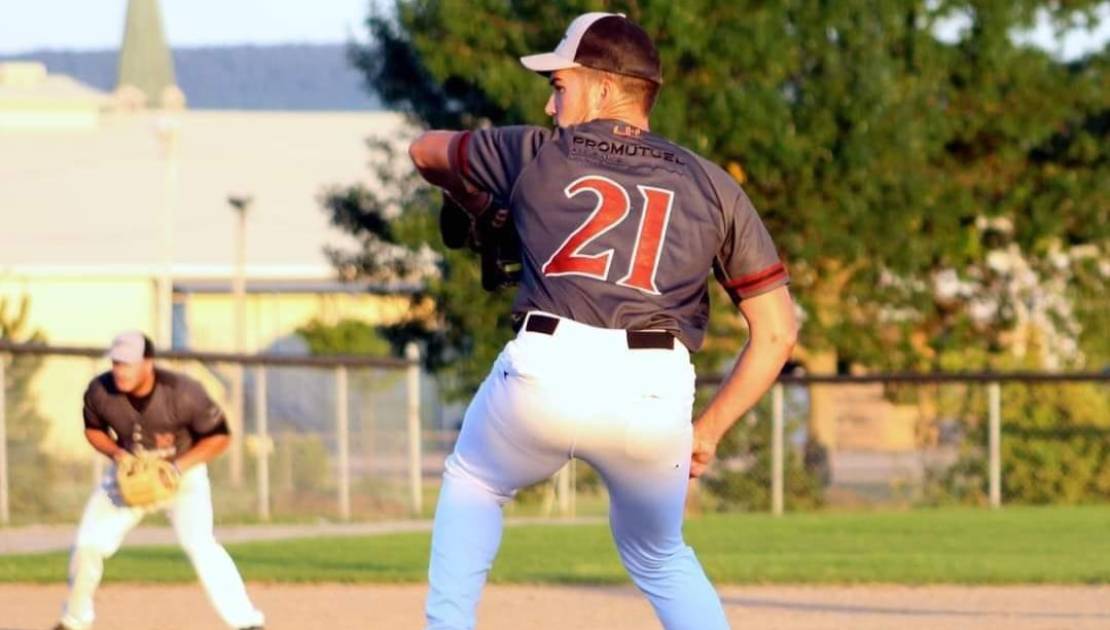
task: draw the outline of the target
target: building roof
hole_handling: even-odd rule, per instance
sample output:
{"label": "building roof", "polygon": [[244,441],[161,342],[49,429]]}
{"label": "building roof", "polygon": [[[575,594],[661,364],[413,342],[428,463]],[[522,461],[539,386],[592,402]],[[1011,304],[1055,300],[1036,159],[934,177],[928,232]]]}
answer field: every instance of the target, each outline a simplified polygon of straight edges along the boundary
{"label": "building roof", "polygon": [[68,76],[47,73],[45,66],[41,63],[29,62],[2,62],[0,66],[0,111],[6,110],[31,108],[41,110],[64,108],[89,108],[98,109],[108,101],[107,94],[86,85]]}
{"label": "building roof", "polygon": [[[155,112],[102,116],[100,126],[85,130],[0,133],[0,251],[0,271],[109,268],[119,271],[158,273],[170,250],[175,276],[227,277],[232,267],[234,215],[226,198],[234,193],[254,196],[247,220],[246,257],[248,271],[273,277],[266,269],[296,269],[295,278],[332,278],[335,274],[323,252],[324,246],[353,244],[353,239],[332,226],[317,200],[325,186],[362,182],[372,186],[365,140],[368,136],[403,137],[405,125],[402,115],[382,112],[308,113],[189,111],[179,114],[175,125]],[[177,129],[177,193],[173,197],[172,248],[164,247],[161,229],[168,169],[161,137]]]}
{"label": "building roof", "polygon": [[[381,283],[364,280],[345,281],[337,280],[284,278],[276,279],[252,277],[244,286],[246,294],[266,294],[270,293],[289,294],[317,294],[321,293],[334,294],[361,294],[365,293],[393,295],[419,292],[422,287],[416,284],[403,282]],[[174,282],[173,288],[175,293],[186,294],[232,294],[232,286],[228,281],[219,279],[179,279]]]}

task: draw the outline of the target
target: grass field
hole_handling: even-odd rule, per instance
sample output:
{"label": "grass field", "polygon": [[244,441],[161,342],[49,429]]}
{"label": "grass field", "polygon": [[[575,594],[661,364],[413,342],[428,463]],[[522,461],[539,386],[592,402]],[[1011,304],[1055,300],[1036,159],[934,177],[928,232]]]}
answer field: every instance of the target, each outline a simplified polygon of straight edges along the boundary
{"label": "grass field", "polygon": [[[707,515],[688,521],[685,534],[712,578],[720,584],[786,583],[859,583],[864,582],[986,584],[1031,583],[1110,584],[1110,506],[1010,508],[995,512],[983,509],[947,509],[901,512],[795,514],[779,518],[751,514]],[[419,582],[425,579],[429,535],[422,533],[359,537],[320,538],[228,545],[247,580],[285,582]],[[620,583],[626,580],[605,525],[567,526],[527,526],[508,528],[490,581],[504,583]],[[174,547],[127,548],[106,564],[105,581],[177,582],[194,580],[194,573],[180,551]],[[0,582],[64,582],[66,557],[63,553],[0,556]]]}

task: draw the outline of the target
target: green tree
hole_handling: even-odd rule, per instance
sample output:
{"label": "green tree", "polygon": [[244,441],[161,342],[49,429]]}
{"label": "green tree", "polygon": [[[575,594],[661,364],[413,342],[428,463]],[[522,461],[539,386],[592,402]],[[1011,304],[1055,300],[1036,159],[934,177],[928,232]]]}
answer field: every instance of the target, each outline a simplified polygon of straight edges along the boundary
{"label": "green tree", "polygon": [[[982,326],[1001,331],[1013,323],[1001,306],[984,325],[970,321],[969,303],[953,304],[936,296],[935,276],[951,274],[964,281],[979,273],[993,248],[991,221],[1004,217],[1013,227],[1007,238],[1038,268],[1050,265],[1054,244],[1093,244],[1101,261],[1106,259],[1106,163],[1104,153],[1106,102],[1105,53],[1079,63],[1062,64],[1042,51],[1016,43],[1013,34],[1046,14],[1062,27],[1093,11],[1097,0],[1062,3],[1045,0],[906,0],[894,2],[724,1],[563,2],[472,3],[459,0],[396,0],[393,9],[369,16],[370,44],[352,48],[352,59],[385,103],[407,113],[418,127],[460,128],[513,123],[545,124],[546,82],[521,69],[516,57],[554,46],[571,17],[588,10],[623,11],[643,25],[658,43],[667,81],[652,119],[653,128],[727,168],[747,188],[791,268],[795,296],[806,314],[797,357],[810,373],[830,373],[847,363],[887,369],[938,369],[951,348],[973,347],[989,358],[1000,351],[1006,335],[983,335]],[[480,294],[474,278],[474,263],[464,254],[441,251],[440,271],[427,289],[442,314],[434,348],[463,393],[475,386],[504,338],[505,298]],[[377,213],[389,229],[366,222],[358,227],[413,249],[437,241],[430,194],[413,188],[394,200],[407,210],[394,218]],[[744,342],[736,311],[716,291],[707,350],[695,358],[701,371],[714,370]],[[827,444],[835,440],[827,388],[811,388],[809,435]],[[956,17],[968,24],[954,44],[937,39],[937,23]],[[363,200],[343,212],[349,217],[377,209]],[[1094,307],[1083,314],[1102,318]]]}
{"label": "green tree", "polygon": [[[1076,504],[1110,499],[1110,434],[1110,390],[1104,383],[1022,383],[1003,385],[1000,390],[1001,412],[1001,499],[1007,503],[1046,504]],[[931,502],[954,502],[983,505],[988,502],[989,474],[985,447],[987,443],[986,394],[984,387],[972,387],[951,393],[943,411],[952,417],[960,418],[966,434],[957,462],[948,469],[934,471],[928,489]],[[1004,359],[1002,367],[1009,370],[1035,370],[1042,362],[1045,340],[1036,335],[1030,342],[1031,347],[1024,357],[1011,356]]]}
{"label": "green tree", "polygon": [[[351,57],[386,103],[405,111],[421,126],[456,128],[492,123],[545,123],[546,83],[519,68],[517,56],[552,46],[571,17],[585,10],[619,10],[642,23],[658,42],[668,80],[652,120],[657,130],[731,169],[757,202],[791,265],[797,295],[807,314],[800,355],[811,372],[832,372],[844,360],[894,367],[916,367],[923,353],[912,345],[911,332],[935,321],[928,287],[904,292],[884,281],[888,277],[922,281],[936,270],[981,257],[984,248],[974,220],[982,214],[1026,216],[1045,191],[1037,182],[1014,186],[1036,170],[1033,159],[1064,128],[1105,107],[1105,79],[1099,63],[1085,69],[1056,62],[1043,52],[1014,44],[1011,32],[1031,25],[1041,9],[1063,22],[1095,7],[1097,2],[1060,3],[1031,0],[860,2],[646,2],[486,3],[398,0],[392,13],[374,13],[368,21],[372,44],[354,49]],[[1032,221],[1020,228],[1023,240],[1045,244],[1052,236],[1076,237],[1069,221]],[[965,37],[952,46],[933,36],[938,20],[963,15],[969,23]],[[919,314],[884,337],[873,333],[883,314],[902,306]],[[951,335],[930,335],[927,344],[947,343]],[[1078,185],[1094,200],[1090,181]],[[1042,200],[1051,217],[1060,209]]]}
{"label": "green tree", "polygon": [[[772,432],[770,418],[772,412],[769,400],[763,400],[741,422],[741,429],[729,432],[719,446],[719,452],[734,455],[726,464],[714,467],[701,480],[702,485],[716,499],[716,509],[738,509],[754,511],[769,511],[772,506],[771,486]],[[784,509],[788,511],[812,509],[824,504],[822,476],[807,468],[801,450],[788,448],[784,452]],[[796,413],[795,406],[788,401],[791,391],[787,389],[786,415],[784,429],[787,437],[795,434],[805,417]]]}
{"label": "green tree", "polygon": [[[354,250],[330,249],[328,254],[342,276],[370,278],[383,283],[415,283],[421,287],[413,296],[411,314],[398,323],[382,327],[381,332],[398,352],[409,340],[421,343],[426,367],[438,373],[449,397],[456,399],[469,397],[481,382],[500,349],[511,336],[509,292],[488,293],[481,288],[477,256],[468,251],[447,250],[443,245],[438,232],[439,194],[422,183],[393,142],[375,138],[368,143],[375,164],[374,175],[381,184],[377,193],[362,185],[330,188],[321,197],[333,224],[356,237],[360,246]],[[425,315],[427,301],[434,303],[434,315]]]}
{"label": "green tree", "polygon": [[391,350],[389,342],[380,332],[377,327],[361,320],[344,319],[331,326],[318,319],[315,319],[298,328],[296,332],[307,342],[310,352],[314,355],[355,355],[388,356]]}
{"label": "green tree", "polygon": [[[31,383],[44,362],[41,356],[21,354],[15,355],[0,355],[0,360],[5,361],[5,402],[10,489],[10,503],[13,514],[18,518],[42,516],[51,511],[50,494],[43,489],[51,487],[56,472],[48,454],[43,452],[40,447],[47,430],[47,420],[37,412],[35,399],[30,391]],[[0,298],[0,339],[17,343],[40,343],[46,341],[41,332],[30,330],[28,324],[30,304],[26,297],[14,305],[6,298]]]}

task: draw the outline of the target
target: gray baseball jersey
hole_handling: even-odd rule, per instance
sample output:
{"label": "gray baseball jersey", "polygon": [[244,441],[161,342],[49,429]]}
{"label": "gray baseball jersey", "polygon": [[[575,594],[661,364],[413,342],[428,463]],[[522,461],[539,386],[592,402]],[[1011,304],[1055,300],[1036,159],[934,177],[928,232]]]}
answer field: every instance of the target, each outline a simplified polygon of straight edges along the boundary
{"label": "gray baseball jersey", "polygon": [[[151,510],[166,510],[179,540],[226,628],[262,628],[266,617],[250,601],[242,579],[227,552],[214,538],[212,495],[207,466],[202,463],[182,471],[178,490],[169,501],[146,507],[132,507],[122,502],[116,478],[117,466],[109,466],[87,502],[79,524],[69,563],[69,591],[58,628],[90,628],[95,618],[94,599],[106,560],[119,548],[125,537]],[[156,369],[154,390],[147,397],[135,398],[117,390],[110,372],[99,375],[90,382],[84,397],[84,419],[86,427],[114,434],[117,444],[133,453],[141,449],[165,458],[187,451],[197,441],[208,435],[228,433],[223,414],[197,382],[181,374]]]}
{"label": "gray baseball jersey", "polygon": [[117,390],[110,372],[103,373],[91,381],[85,393],[83,414],[85,427],[113,433],[118,446],[132,452],[139,450],[154,451],[165,457],[186,452],[197,440],[209,435],[228,432],[225,417],[221,410],[211,399],[200,384],[187,376],[166,370],[156,369],[154,390],[145,398],[137,399]]}
{"label": "gray baseball jersey", "polygon": [[671,331],[692,351],[701,347],[710,312],[706,274],[709,268],[736,303],[787,283],[789,278],[769,235],[748,197],[732,177],[714,164],[660,136],[613,120],[598,120],[555,130],[525,126],[494,128],[464,133],[452,158],[455,169],[473,185],[492,194],[496,204],[510,208],[522,243],[523,269],[513,309],[515,315],[538,309],[598,327],[638,330],[659,329]]}

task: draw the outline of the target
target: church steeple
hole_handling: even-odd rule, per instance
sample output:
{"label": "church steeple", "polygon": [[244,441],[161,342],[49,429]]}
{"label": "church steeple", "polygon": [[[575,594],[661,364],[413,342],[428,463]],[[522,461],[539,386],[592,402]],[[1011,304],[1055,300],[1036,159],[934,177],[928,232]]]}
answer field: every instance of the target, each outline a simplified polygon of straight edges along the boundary
{"label": "church steeple", "polygon": [[118,69],[117,96],[122,105],[134,107],[153,107],[176,108],[183,106],[184,100],[180,90],[176,85],[172,57],[164,35],[158,0],[129,0],[127,12],[123,45],[120,52]]}

